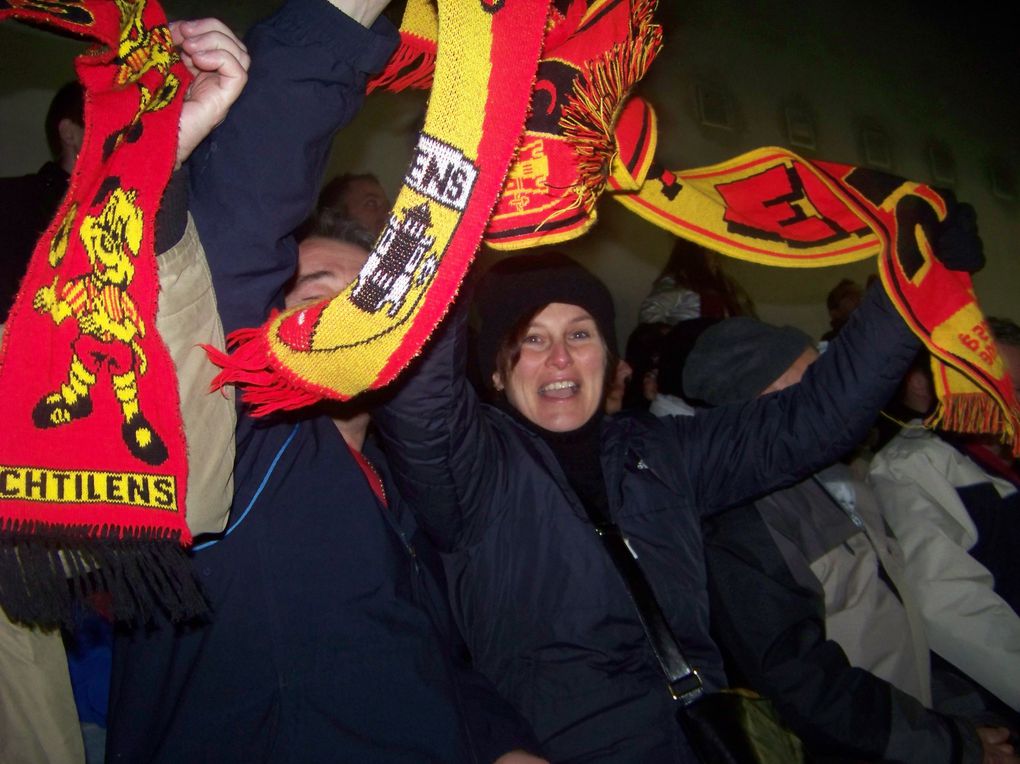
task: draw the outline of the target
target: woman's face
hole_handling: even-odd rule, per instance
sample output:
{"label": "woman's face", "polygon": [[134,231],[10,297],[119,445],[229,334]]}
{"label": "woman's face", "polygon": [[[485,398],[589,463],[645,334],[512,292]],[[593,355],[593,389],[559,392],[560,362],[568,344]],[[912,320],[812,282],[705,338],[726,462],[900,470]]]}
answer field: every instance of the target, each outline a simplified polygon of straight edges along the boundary
{"label": "woman's face", "polygon": [[605,381],[607,353],[593,317],[580,306],[552,302],[534,316],[521,343],[519,360],[504,379],[499,371],[494,372],[493,379],[496,389],[504,389],[509,403],[530,421],[545,429],[556,432],[567,432],[578,428],[587,422],[601,405]]}

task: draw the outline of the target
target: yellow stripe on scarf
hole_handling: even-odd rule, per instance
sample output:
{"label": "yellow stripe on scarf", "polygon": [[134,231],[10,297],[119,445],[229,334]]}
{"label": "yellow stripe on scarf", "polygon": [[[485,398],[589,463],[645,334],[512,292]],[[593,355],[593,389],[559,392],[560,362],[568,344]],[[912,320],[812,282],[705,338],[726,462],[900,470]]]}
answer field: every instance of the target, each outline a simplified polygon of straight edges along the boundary
{"label": "yellow stripe on scarf", "polygon": [[424,125],[392,212],[361,273],[348,289],[330,301],[299,307],[274,317],[262,329],[238,331],[231,338],[236,348],[229,357],[212,351],[213,360],[224,368],[216,383],[245,385],[244,396],[258,414],[308,405],[318,398],[344,399],[388,383],[414,357],[447,310],[476,251],[521,134],[546,26],[550,0],[450,0],[439,5],[438,53],[433,90]]}
{"label": "yellow stripe on scarf", "polygon": [[757,263],[785,267],[825,267],[877,257],[882,284],[899,313],[932,353],[932,364],[939,404],[927,423],[960,432],[997,432],[1016,454],[1020,451],[1020,411],[1003,363],[978,306],[968,274],[950,271],[936,259],[930,239],[948,213],[945,199],[925,185],[846,165],[806,160],[784,149],[766,147],[709,167],[685,171],[651,170],[636,192],[635,179],[616,161],[609,186],[615,199],[649,222],[725,255]]}
{"label": "yellow stripe on scarf", "polygon": [[[413,184],[405,179],[386,227],[360,276],[322,312],[308,351],[294,349],[280,339],[279,328],[293,313],[282,313],[273,323],[269,335],[274,358],[308,383],[335,388],[342,394],[351,395],[371,387],[385,363],[401,343],[437,271],[440,259],[455,231],[463,210],[433,201],[440,196],[457,203],[470,194],[482,125],[479,105],[485,102],[490,74],[491,14],[480,11],[478,3],[453,2],[442,4],[439,46],[465,52],[457,61],[439,59],[435,72],[434,93],[459,93],[459,97],[445,102],[439,110],[431,107],[408,175],[416,178]],[[406,261],[412,264],[386,274],[384,260],[400,248],[419,249]],[[371,313],[352,304],[352,294],[366,295],[375,283],[379,282],[375,302],[381,309]],[[434,160],[439,166],[440,176],[434,179],[426,176]],[[444,141],[427,137],[443,135]]]}

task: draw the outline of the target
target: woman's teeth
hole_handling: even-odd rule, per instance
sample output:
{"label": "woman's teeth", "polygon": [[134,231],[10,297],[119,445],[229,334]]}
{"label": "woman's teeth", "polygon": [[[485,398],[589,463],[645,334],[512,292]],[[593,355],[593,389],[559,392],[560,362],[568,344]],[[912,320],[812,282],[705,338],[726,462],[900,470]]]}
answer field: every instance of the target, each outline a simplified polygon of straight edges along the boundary
{"label": "woman's teeth", "polygon": [[572,392],[576,390],[578,386],[576,382],[568,380],[561,380],[544,385],[539,390],[540,394],[553,393]]}

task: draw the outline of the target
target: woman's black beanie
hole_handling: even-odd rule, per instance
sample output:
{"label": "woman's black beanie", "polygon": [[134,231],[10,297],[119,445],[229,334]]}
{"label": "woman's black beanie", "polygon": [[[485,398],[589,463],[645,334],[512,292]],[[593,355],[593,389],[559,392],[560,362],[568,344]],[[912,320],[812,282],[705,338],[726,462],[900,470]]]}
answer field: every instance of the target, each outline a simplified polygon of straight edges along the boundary
{"label": "woman's black beanie", "polygon": [[474,304],[480,320],[478,339],[478,360],[484,384],[490,384],[499,347],[510,330],[522,319],[537,312],[553,302],[580,306],[592,315],[610,353],[618,356],[615,327],[615,314],[612,297],[605,285],[580,264],[560,252],[547,252],[540,254],[516,256],[500,261],[482,277],[475,295]]}

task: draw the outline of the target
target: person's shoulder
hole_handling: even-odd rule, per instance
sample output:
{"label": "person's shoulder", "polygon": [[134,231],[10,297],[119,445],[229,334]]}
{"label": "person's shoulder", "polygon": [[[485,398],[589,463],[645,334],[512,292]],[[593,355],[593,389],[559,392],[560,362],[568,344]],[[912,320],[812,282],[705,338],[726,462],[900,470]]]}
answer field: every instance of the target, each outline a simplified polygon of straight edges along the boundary
{"label": "person's shoulder", "polygon": [[58,203],[66,190],[69,179],[68,174],[53,162],[47,162],[38,172],[19,176],[0,177],[0,197],[5,207],[15,206],[17,208],[43,208],[44,212],[52,212],[51,207]]}
{"label": "person's shoulder", "polygon": [[873,456],[873,463],[882,463],[908,459],[920,454],[943,451],[951,448],[932,431],[916,421],[908,424]]}
{"label": "person's shoulder", "polygon": [[647,411],[623,411],[605,418],[603,433],[603,448],[612,448],[617,442],[623,446],[619,450],[625,459],[644,461],[660,475],[670,472],[682,459],[681,444],[685,440],[677,434],[677,429],[688,426],[694,417],[680,416],[658,417]]}
{"label": "person's shoulder", "polygon": [[34,190],[45,186],[45,181],[38,173],[26,174],[28,175],[0,177],[0,193],[9,194],[30,192]]}
{"label": "person's shoulder", "polygon": [[669,428],[667,421],[670,417],[663,417],[657,416],[646,410],[624,410],[606,417],[604,426],[607,432],[620,435],[629,439],[655,439],[664,437]]}
{"label": "person's shoulder", "polygon": [[904,429],[873,457],[869,474],[870,478],[890,478],[922,484],[931,481],[945,485],[959,486],[986,480],[987,476],[980,467],[932,430],[918,427]]}

